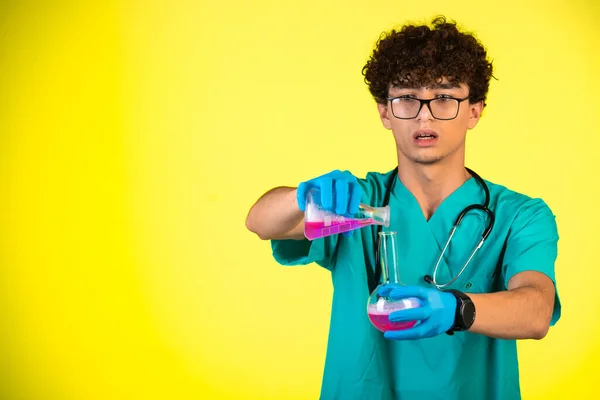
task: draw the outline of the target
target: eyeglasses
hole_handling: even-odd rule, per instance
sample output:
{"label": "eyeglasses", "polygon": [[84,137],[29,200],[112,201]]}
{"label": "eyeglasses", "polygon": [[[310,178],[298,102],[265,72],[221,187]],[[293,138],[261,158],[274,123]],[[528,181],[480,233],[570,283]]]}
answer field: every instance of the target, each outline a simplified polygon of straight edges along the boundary
{"label": "eyeglasses", "polygon": [[451,120],[457,117],[459,110],[460,103],[468,99],[470,97],[460,98],[455,98],[447,96],[427,100],[419,99],[406,95],[387,99],[391,102],[393,116],[399,119],[413,119],[417,117],[425,103],[427,105],[433,118],[440,120]]}

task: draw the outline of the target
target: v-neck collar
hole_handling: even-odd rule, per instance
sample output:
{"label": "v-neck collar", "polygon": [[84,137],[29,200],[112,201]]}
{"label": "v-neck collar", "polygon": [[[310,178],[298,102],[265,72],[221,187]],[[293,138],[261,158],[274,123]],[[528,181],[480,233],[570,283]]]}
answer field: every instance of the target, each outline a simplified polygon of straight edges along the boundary
{"label": "v-neck collar", "polygon": [[[471,203],[483,202],[478,198],[482,195],[476,189],[478,185],[477,181],[474,177],[470,177],[446,197],[440,204],[432,215],[428,221],[425,216],[415,196],[408,189],[396,174],[395,179],[395,186],[392,194],[395,196],[400,205],[408,209],[412,212],[418,212],[424,222],[430,226],[438,224],[437,220],[439,220],[446,211],[459,207],[464,208]],[[471,191],[473,195],[468,195]],[[480,192],[483,192],[482,187]]]}

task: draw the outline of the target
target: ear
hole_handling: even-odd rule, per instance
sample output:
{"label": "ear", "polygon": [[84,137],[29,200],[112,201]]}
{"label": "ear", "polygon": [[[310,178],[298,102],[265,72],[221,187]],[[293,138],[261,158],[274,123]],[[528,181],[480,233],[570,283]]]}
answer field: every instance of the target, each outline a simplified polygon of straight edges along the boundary
{"label": "ear", "polygon": [[380,118],[384,127],[389,130],[391,130],[391,122],[389,117],[390,113],[389,114],[388,108],[386,104],[383,104],[377,103],[378,113],[379,111]]}
{"label": "ear", "polygon": [[481,114],[483,110],[483,101],[481,101],[476,103],[470,104],[470,113],[468,125],[468,129],[473,129],[477,124],[480,118]]}

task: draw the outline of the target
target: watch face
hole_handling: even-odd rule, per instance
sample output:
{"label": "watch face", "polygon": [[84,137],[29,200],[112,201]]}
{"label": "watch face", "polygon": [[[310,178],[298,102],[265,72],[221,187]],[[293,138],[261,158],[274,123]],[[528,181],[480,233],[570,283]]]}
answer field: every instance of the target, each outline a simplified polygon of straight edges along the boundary
{"label": "watch face", "polygon": [[475,309],[474,305],[471,301],[467,301],[462,303],[461,312],[464,326],[466,329],[470,328],[474,321],[475,317]]}
{"label": "watch face", "polygon": [[457,306],[455,316],[455,321],[454,325],[451,329],[451,331],[465,331],[471,328],[474,322],[475,318],[475,306],[471,299],[465,294],[459,291],[453,290],[447,290],[455,296],[457,302]]}

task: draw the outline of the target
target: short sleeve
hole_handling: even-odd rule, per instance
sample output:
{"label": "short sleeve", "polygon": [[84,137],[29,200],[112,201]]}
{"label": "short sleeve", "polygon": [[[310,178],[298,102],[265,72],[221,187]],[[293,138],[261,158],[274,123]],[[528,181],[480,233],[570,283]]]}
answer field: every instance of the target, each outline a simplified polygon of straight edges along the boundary
{"label": "short sleeve", "polygon": [[555,284],[555,303],[551,322],[552,326],[560,319],[561,306],[558,294],[555,273],[555,264],[558,253],[558,244],[559,236],[555,217],[546,203],[539,199],[532,199],[521,208],[511,227],[511,231],[507,239],[506,248],[503,264],[504,286],[508,287],[508,281],[516,274],[525,271],[538,271],[548,276]]}
{"label": "short sleeve", "polygon": [[337,244],[339,239],[337,235],[333,235],[311,241],[307,239],[299,240],[290,239],[276,240],[271,240],[271,246],[274,259],[280,264],[286,266],[307,265],[311,263],[315,263],[329,270],[333,270],[335,263],[335,256]]}

